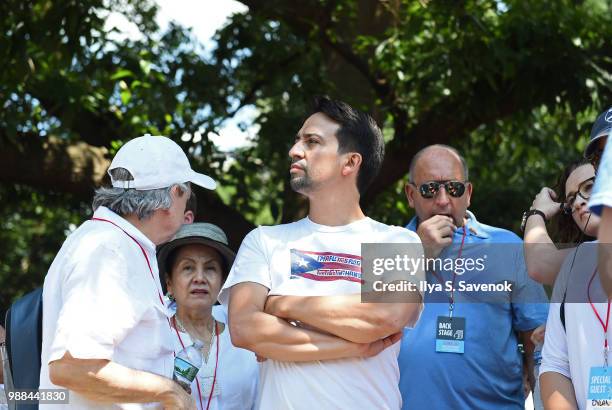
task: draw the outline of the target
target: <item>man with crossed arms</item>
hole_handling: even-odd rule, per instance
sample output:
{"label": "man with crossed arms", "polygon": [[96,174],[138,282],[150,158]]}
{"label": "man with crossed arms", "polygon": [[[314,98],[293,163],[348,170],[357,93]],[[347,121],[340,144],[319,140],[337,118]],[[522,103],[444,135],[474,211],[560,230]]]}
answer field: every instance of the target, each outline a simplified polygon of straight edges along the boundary
{"label": "man with crossed arms", "polygon": [[[236,260],[219,298],[224,304],[229,302],[229,319],[232,342],[237,346],[251,350],[263,358],[257,403],[259,409],[400,409],[401,399],[397,385],[399,378],[397,359],[401,329],[417,321],[422,307],[420,293],[407,291],[404,303],[361,303],[361,242],[410,243],[422,256],[422,249],[417,236],[403,228],[384,225],[365,216],[359,205],[360,196],[378,172],[384,155],[384,145],[382,133],[372,118],[342,102],[322,98],[318,100],[314,112],[303,124],[289,153],[292,163],[290,171],[292,189],[308,197],[310,207],[307,217],[294,223],[257,228],[247,235],[240,248]],[[298,326],[290,325],[289,320],[299,322]]]}

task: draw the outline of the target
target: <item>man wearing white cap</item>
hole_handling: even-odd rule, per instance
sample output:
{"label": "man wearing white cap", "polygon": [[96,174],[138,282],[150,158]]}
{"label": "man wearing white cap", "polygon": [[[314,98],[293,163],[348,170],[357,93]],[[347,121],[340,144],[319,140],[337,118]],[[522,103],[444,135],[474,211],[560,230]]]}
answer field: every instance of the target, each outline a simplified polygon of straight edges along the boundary
{"label": "man wearing white cap", "polygon": [[97,189],[93,201],[94,215],[67,238],[51,266],[45,280],[43,291],[43,332],[40,383],[40,389],[68,388],[69,404],[41,404],[40,408],[64,409],[170,408],[183,409],[195,408],[191,398],[171,379],[173,371],[173,339],[161,293],[155,246],[171,239],[183,223],[186,203],[191,194],[190,182],[212,190],[216,184],[210,177],[194,172],[181,148],[169,138],[146,135],[127,142],[117,153],[108,171],[113,187]]}

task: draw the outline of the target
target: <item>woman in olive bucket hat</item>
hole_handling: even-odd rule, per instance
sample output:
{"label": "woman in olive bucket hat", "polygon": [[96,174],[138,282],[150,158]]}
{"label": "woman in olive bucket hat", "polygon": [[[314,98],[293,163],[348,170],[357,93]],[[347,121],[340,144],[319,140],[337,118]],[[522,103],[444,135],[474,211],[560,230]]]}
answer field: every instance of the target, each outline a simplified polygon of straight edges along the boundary
{"label": "woman in olive bucket hat", "polygon": [[227,313],[222,305],[214,306],[221,288],[228,274],[236,254],[229,248],[226,235],[222,229],[215,225],[207,223],[194,223],[183,226],[172,240],[161,247],[158,252],[158,262],[162,287],[167,290],[169,301],[169,309],[175,313],[170,321],[175,338],[175,352],[177,353],[197,341],[204,345],[201,351],[203,358],[201,367],[191,386],[192,395],[199,409],[244,409],[253,407],[256,392],[258,368],[255,356],[252,352],[232,346],[227,323]]}

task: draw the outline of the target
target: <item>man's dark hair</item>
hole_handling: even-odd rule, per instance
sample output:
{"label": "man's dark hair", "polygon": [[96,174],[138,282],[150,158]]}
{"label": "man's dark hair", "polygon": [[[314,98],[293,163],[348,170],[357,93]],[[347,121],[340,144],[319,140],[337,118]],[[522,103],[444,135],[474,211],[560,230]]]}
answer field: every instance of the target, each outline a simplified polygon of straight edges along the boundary
{"label": "man's dark hair", "polygon": [[361,196],[373,181],[380,170],[384,156],[384,142],[382,132],[372,117],[365,113],[353,108],[345,102],[331,99],[325,96],[315,98],[312,114],[322,113],[341,126],[336,134],[339,146],[338,153],[356,152],[362,155],[362,161],[358,172],[357,183],[358,190]]}

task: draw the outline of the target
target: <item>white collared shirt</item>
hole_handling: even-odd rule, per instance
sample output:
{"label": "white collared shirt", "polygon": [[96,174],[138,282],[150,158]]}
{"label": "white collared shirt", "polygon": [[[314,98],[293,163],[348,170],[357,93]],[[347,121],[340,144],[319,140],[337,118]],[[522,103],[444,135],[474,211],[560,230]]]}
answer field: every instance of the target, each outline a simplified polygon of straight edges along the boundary
{"label": "white collared shirt", "polygon": [[[105,207],[99,207],[93,217],[109,220],[117,225],[101,221],[87,221],[67,238],[51,266],[45,279],[43,291],[43,333],[41,363],[40,388],[59,388],[49,381],[48,364],[63,357],[66,352],[79,359],[107,359],[130,368],[149,372],[171,378],[173,370],[173,354],[174,342],[168,320],[168,311],[160,300],[161,290],[154,245],[146,236],[130,223]],[[49,405],[53,410],[74,409],[161,408],[160,403],[142,404],[102,404],[90,401],[71,390],[69,405]],[[138,241],[147,254],[151,266],[152,274],[140,247],[122,229]]]}

